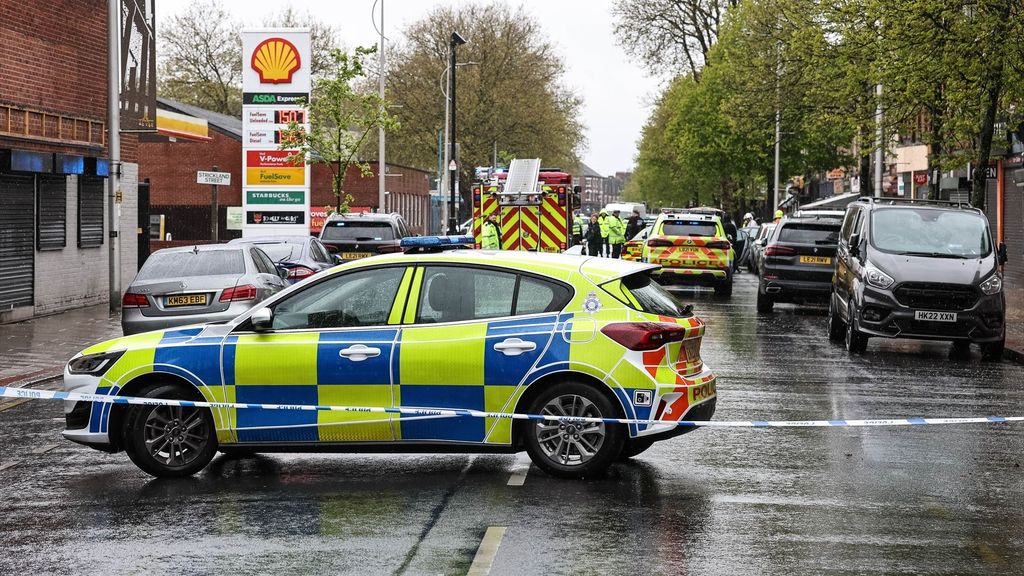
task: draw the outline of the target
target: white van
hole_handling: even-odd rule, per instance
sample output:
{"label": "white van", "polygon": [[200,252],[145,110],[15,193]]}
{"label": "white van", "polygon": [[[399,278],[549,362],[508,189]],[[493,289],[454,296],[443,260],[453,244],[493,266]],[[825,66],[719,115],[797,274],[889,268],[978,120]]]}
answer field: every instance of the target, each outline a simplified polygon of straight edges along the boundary
{"label": "white van", "polygon": [[619,203],[608,203],[603,210],[608,214],[612,214],[612,211],[619,210],[620,216],[624,219],[629,217],[635,209],[643,219],[646,215],[646,204],[635,202],[621,202]]}

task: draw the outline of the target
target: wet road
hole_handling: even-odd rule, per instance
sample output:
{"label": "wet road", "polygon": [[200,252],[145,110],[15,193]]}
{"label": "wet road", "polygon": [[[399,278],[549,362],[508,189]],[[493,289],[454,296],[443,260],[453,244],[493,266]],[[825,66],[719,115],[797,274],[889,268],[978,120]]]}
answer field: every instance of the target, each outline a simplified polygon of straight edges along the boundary
{"label": "wet road", "polygon": [[[476,559],[482,567],[497,543],[490,574],[1020,574],[1024,565],[1024,424],[1007,424],[855,429],[705,429],[658,445],[630,463],[616,465],[607,478],[587,481],[558,481],[527,467],[525,456],[461,455],[276,455],[242,458],[219,457],[199,477],[178,481],[153,480],[136,469],[123,454],[106,455],[62,441],[59,404],[25,403],[0,413],[0,485],[5,487],[0,506],[0,573],[240,573],[465,574]],[[682,292],[709,324],[702,354],[719,375],[718,419],[818,419],[921,416],[1018,415],[1024,412],[1024,368],[1013,363],[982,363],[976,350],[969,359],[949,359],[949,345],[872,341],[865,355],[852,357],[825,339],[823,311],[782,305],[765,318],[755,315],[753,279],[743,275],[731,300],[719,300],[709,293]]]}

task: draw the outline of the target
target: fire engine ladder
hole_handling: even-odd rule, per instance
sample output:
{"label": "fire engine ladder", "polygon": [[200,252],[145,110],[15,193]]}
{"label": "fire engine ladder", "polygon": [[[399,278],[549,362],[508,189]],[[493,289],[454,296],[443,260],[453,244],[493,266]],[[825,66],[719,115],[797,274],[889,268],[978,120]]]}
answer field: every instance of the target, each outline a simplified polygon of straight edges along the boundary
{"label": "fire engine ladder", "polygon": [[[521,250],[536,250],[539,244],[540,226],[540,205],[539,186],[540,158],[534,159],[515,159],[511,161],[507,177],[504,185],[498,194],[505,199],[499,199],[499,204],[503,206],[501,221],[503,236],[508,238],[506,249]],[[531,198],[536,198],[536,203],[532,202]]]}
{"label": "fire engine ladder", "polygon": [[536,158],[534,159],[513,159],[510,164],[504,188],[501,192],[502,194],[517,195],[523,195],[536,194],[539,177],[541,159]]}

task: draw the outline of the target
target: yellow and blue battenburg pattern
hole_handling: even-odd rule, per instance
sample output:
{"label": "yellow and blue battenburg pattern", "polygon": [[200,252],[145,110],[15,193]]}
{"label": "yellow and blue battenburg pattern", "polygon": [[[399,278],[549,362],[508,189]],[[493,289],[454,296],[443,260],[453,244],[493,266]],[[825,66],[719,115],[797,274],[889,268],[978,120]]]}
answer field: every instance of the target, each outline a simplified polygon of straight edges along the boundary
{"label": "yellow and blue battenburg pattern", "polygon": [[[583,269],[578,265],[532,265],[528,270],[565,281],[576,288],[575,296],[561,312],[444,324],[413,324],[425,264],[450,261],[502,265],[473,252],[427,256],[401,255],[355,262],[338,267],[335,272],[384,263],[408,263],[386,327],[244,333],[212,337],[201,327],[157,331],[104,342],[82,352],[88,354],[123,349],[127,350],[99,380],[95,393],[117,395],[131,380],[153,372],[173,375],[196,386],[206,401],[234,403],[466,409],[506,413],[527,411],[519,401],[532,384],[554,374],[587,375],[607,384],[620,402],[624,418],[643,420],[681,420],[691,407],[715,398],[715,378],[700,360],[699,349],[705,326],[698,318],[672,318],[639,312],[636,300],[618,282],[615,273]],[[460,416],[434,419],[406,415],[356,412],[214,408],[214,416],[221,444],[410,441],[510,444],[513,424],[506,418]],[[610,322],[669,322],[686,327],[686,338],[652,351],[631,351],[602,334],[600,328]],[[106,434],[109,424],[110,404],[93,403],[88,431]],[[629,424],[631,436],[664,431],[674,426],[653,424]],[[522,353],[506,355],[495,346],[516,339]]]}

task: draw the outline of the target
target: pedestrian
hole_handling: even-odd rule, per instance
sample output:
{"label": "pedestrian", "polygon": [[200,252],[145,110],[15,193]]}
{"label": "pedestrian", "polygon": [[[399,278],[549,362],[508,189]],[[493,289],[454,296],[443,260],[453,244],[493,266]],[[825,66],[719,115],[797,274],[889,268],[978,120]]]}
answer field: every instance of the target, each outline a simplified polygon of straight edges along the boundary
{"label": "pedestrian", "polygon": [[608,223],[608,216],[604,210],[601,210],[598,219],[599,227],[602,240],[601,251],[600,255],[606,257],[610,255],[609,243],[608,236],[609,238]]}
{"label": "pedestrian", "polygon": [[784,217],[784,213],[781,209],[777,209],[774,214],[774,218],[773,223],[777,223]]}
{"label": "pedestrian", "polygon": [[579,245],[583,243],[583,228],[585,224],[585,220],[580,212],[576,211],[573,216],[572,231],[572,245]]}
{"label": "pedestrian", "polygon": [[622,248],[625,241],[625,233],[626,225],[619,216],[620,210],[614,210],[611,217],[608,218],[609,242],[611,246],[611,258],[620,258]]}
{"label": "pedestrian", "polygon": [[643,228],[643,224],[638,210],[633,210],[631,215],[627,221],[625,231],[625,236],[627,240],[633,239]]}
{"label": "pedestrian", "polygon": [[602,251],[603,239],[598,214],[592,213],[590,217],[589,225],[586,231],[585,237],[587,245],[587,251],[589,255],[596,256],[602,256]]}
{"label": "pedestrian", "polygon": [[727,237],[731,242],[735,242],[737,234],[737,229],[730,214],[727,212],[722,216],[722,221],[723,229]]}
{"label": "pedestrian", "polygon": [[485,221],[482,226],[481,248],[485,250],[500,250],[500,230],[494,213],[493,212],[487,216]]}

